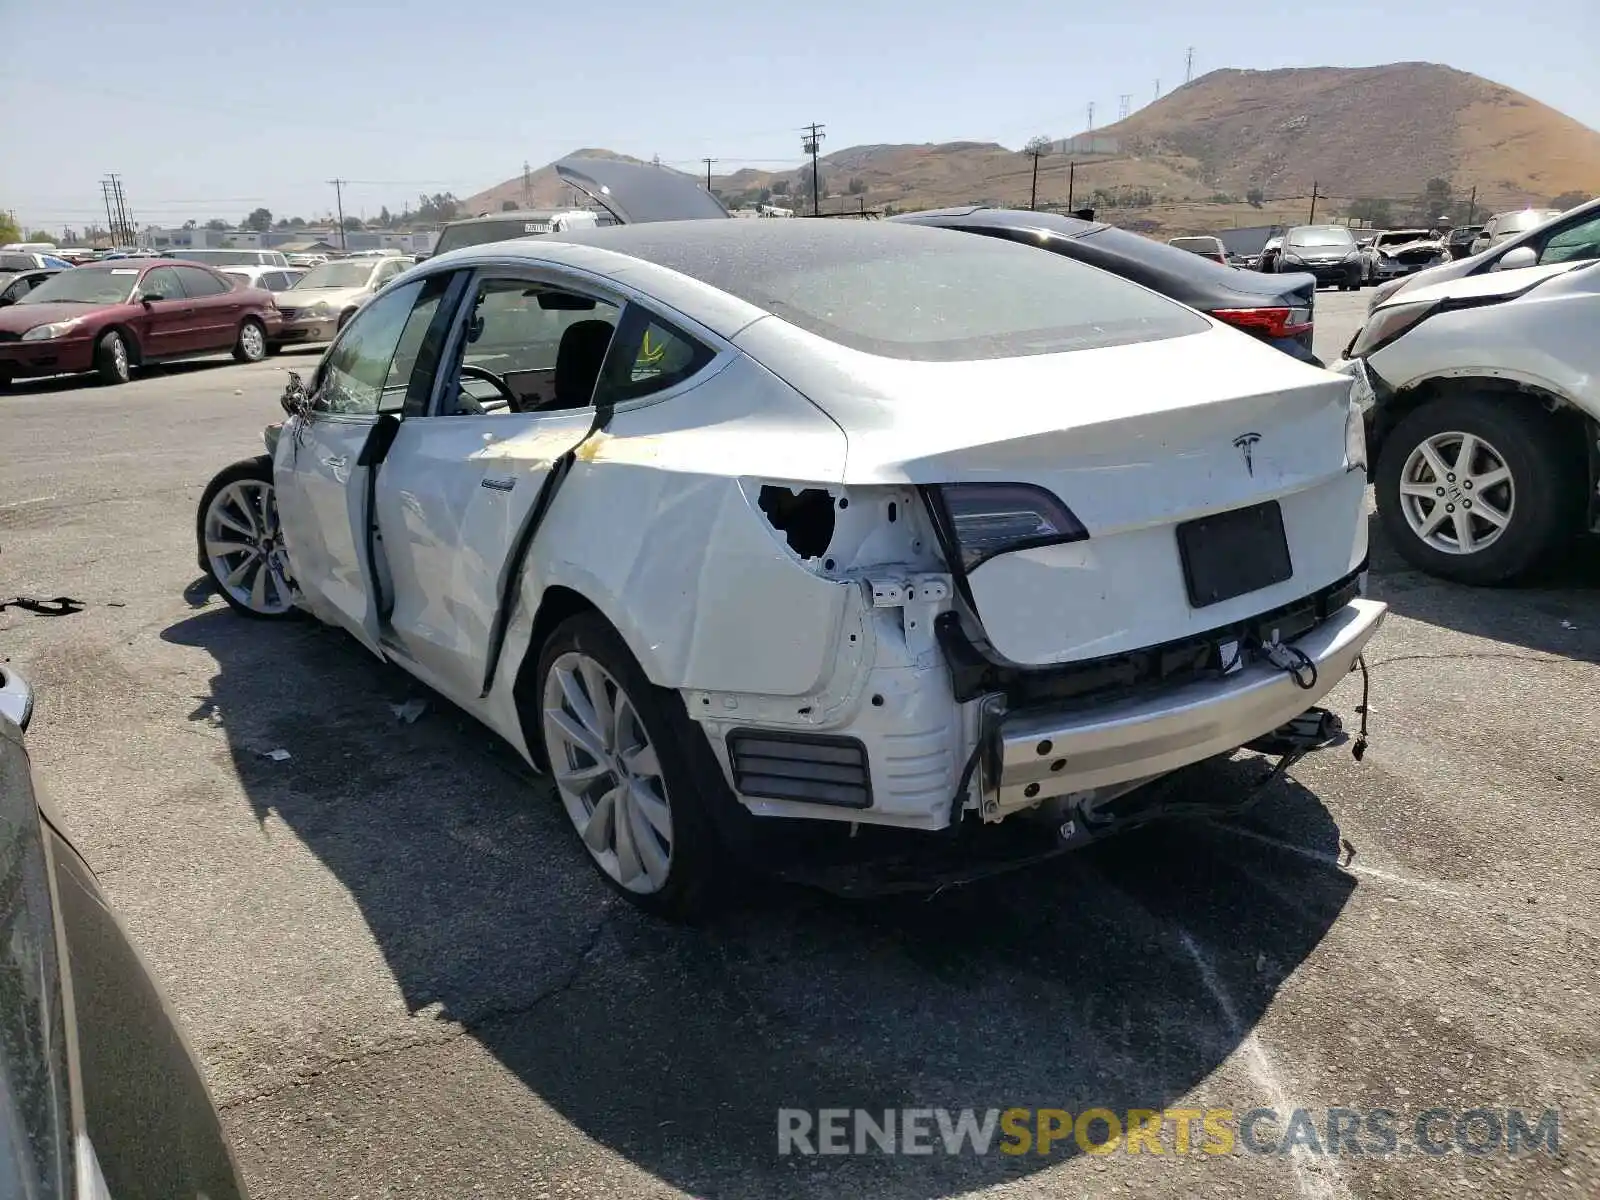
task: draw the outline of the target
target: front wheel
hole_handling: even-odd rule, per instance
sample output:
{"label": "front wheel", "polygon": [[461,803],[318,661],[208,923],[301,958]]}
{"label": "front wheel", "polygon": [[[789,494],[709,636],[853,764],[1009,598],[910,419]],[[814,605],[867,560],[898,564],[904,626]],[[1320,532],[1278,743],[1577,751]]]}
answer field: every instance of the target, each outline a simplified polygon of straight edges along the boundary
{"label": "front wheel", "polygon": [[707,768],[693,741],[704,736],[683,711],[679,696],[651,684],[619,635],[602,617],[591,613],[571,617],[555,630],[540,652],[537,678],[538,716],[547,760],[556,791],[581,844],[606,883],[638,907],[661,916],[683,920],[704,910],[713,896],[724,852],[708,808],[727,786],[713,760]]}
{"label": "front wheel", "polygon": [[96,345],[94,354],[95,374],[101,383],[111,385],[127,383],[131,377],[131,358],[125,337],[116,329],[103,334]]}
{"label": "front wheel", "polygon": [[1399,553],[1416,567],[1440,577],[1467,584],[1492,585],[1509,582],[1542,562],[1575,530],[1582,501],[1581,467],[1555,418],[1515,398],[1500,399],[1487,395],[1463,395],[1440,398],[1408,414],[1385,438],[1376,473],[1377,508],[1384,527]]}
{"label": "front wheel", "polygon": [[267,355],[268,351],[265,329],[260,322],[253,318],[247,318],[241,325],[232,354],[236,361],[250,363],[262,361]]}
{"label": "front wheel", "polygon": [[294,589],[279,523],[270,457],[262,456],[233,464],[216,475],[202,494],[197,517],[197,534],[200,565],[218,592],[235,611],[256,619],[282,619],[295,614]]}

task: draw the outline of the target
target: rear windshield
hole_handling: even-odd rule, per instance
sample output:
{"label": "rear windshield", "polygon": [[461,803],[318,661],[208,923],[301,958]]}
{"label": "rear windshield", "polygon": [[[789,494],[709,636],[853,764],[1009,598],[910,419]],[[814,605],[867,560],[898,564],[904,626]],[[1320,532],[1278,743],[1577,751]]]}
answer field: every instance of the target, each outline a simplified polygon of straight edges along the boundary
{"label": "rear windshield", "polygon": [[1287,239],[1289,244],[1307,247],[1333,247],[1354,245],[1354,237],[1348,228],[1341,226],[1307,226],[1291,230]]}
{"label": "rear windshield", "polygon": [[1217,252],[1223,249],[1222,244],[1217,238],[1207,236],[1203,237],[1181,237],[1172,239],[1171,246],[1189,250],[1199,249],[1208,252]]}
{"label": "rear windshield", "polygon": [[549,220],[530,216],[519,216],[502,220],[482,221],[448,227],[442,231],[434,249],[434,254],[441,254],[453,249],[539,235],[550,232],[551,224]]}
{"label": "rear windshield", "polygon": [[175,250],[167,253],[166,258],[198,262],[214,265],[261,265],[264,260],[261,252],[245,250]]}
{"label": "rear windshield", "polygon": [[725,221],[681,222],[668,235],[651,225],[627,226],[624,237],[580,236],[570,239],[605,244],[701,280],[823,338],[866,353],[908,360],[953,361],[1038,355],[1174,337],[1206,330],[1203,319],[1176,303],[1108,273],[1034,247],[952,231],[877,222],[773,222]]}

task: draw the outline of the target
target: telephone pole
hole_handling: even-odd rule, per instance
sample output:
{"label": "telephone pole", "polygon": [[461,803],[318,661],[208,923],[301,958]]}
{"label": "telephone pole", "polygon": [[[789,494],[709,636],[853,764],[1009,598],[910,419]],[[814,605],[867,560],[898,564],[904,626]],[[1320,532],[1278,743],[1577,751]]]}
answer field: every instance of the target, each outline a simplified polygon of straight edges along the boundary
{"label": "telephone pole", "polygon": [[814,122],[802,130],[805,135],[803,142],[803,150],[811,156],[813,181],[813,216],[820,216],[820,175],[818,159],[820,143],[824,137],[825,126]]}
{"label": "telephone pole", "polygon": [[1310,200],[1310,209],[1308,217],[1308,224],[1314,224],[1316,208],[1316,204],[1318,197],[1318,182],[1314,180]]}
{"label": "telephone pole", "polygon": [[107,219],[107,230],[114,246],[116,243],[116,222],[112,214],[109,184],[109,179],[102,179],[101,184]]}
{"label": "telephone pole", "polygon": [[1472,189],[1470,198],[1466,224],[1471,225],[1474,221],[1476,202],[1476,193],[1477,189],[1475,184]]}
{"label": "telephone pole", "polygon": [[531,209],[531,171],[529,162],[525,160],[523,166],[523,177],[522,196],[524,209]]}
{"label": "telephone pole", "polygon": [[1185,84],[1192,80],[1192,73],[1194,54],[1194,47],[1187,48],[1186,57]]}
{"label": "telephone pole", "polygon": [[1091,100],[1087,106],[1087,131],[1092,133],[1094,126],[1094,119],[1095,103]]}
{"label": "telephone pole", "polygon": [[1119,121],[1125,119],[1130,115],[1132,94],[1121,94],[1119,102]]}
{"label": "telephone pole", "polygon": [[1074,190],[1075,178],[1075,161],[1069,160],[1069,191],[1067,207],[1069,211],[1073,209]]}
{"label": "telephone pole", "polygon": [[1154,82],[1154,99],[1159,100],[1161,93],[1161,83],[1159,78],[1156,78]]}
{"label": "telephone pole", "polygon": [[344,214],[342,206],[342,186],[347,182],[336,178],[327,182],[334,186],[336,191],[336,203],[338,218],[338,225],[341,251],[347,251],[347,236],[344,221]]}
{"label": "telephone pole", "polygon": [[102,191],[113,243],[117,245],[132,245],[134,240],[133,233],[126,209],[125,200],[119,176],[111,172],[102,181]]}
{"label": "telephone pole", "polygon": [[709,193],[712,189],[711,178],[712,180],[711,170],[712,164],[720,160],[710,157],[706,157],[701,160],[705,164],[706,170],[706,188]]}

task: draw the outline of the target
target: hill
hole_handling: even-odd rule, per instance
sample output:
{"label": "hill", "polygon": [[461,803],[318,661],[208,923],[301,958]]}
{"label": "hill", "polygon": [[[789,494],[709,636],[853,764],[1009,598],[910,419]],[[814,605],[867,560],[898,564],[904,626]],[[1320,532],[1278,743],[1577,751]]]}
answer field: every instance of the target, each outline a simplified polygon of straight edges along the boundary
{"label": "hill", "polygon": [[[1436,63],[1401,63],[1368,68],[1222,69],[1202,76],[1116,124],[1094,131],[1094,137],[1060,142],[1038,162],[1038,206],[1094,205],[1102,216],[1126,227],[1164,234],[1306,219],[1315,183],[1318,215],[1409,221],[1446,207],[1460,219],[1475,188],[1475,215],[1570,194],[1600,195],[1600,133],[1509,87]],[[973,203],[1027,207],[1034,165],[1029,155],[993,142],[959,142],[857,145],[821,158],[824,211],[891,208],[900,211]],[[809,165],[783,171],[743,170],[712,178],[712,187],[730,204],[768,202],[808,209],[812,172]],[[506,203],[535,207],[572,203],[572,195],[547,166],[467,198],[463,212],[497,211]],[[604,149],[573,153],[641,161]]]}

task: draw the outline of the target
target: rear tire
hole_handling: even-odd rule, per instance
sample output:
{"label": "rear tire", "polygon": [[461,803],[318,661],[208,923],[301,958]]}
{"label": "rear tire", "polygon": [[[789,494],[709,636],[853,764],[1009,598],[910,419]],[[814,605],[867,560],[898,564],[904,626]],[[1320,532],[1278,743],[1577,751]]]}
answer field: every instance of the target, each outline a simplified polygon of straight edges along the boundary
{"label": "rear tire", "polygon": [[[1519,399],[1465,394],[1439,398],[1409,413],[1386,437],[1376,466],[1376,493],[1379,516],[1398,553],[1414,566],[1433,575],[1464,584],[1491,586],[1510,582],[1544,562],[1577,528],[1583,502],[1582,463],[1558,422],[1547,413]],[[1460,468],[1461,439],[1471,436],[1478,446],[1474,465]],[[1459,533],[1463,526],[1482,548],[1461,552]],[[1495,522],[1470,512],[1473,504],[1496,513]],[[1430,453],[1448,472],[1442,481],[1429,463]],[[1428,539],[1422,532],[1437,515],[1439,524]],[[1507,474],[1495,484],[1485,484],[1503,468]]]}
{"label": "rear tire", "polygon": [[103,334],[97,343],[94,352],[95,373],[101,384],[114,385],[127,383],[131,377],[131,354],[125,337],[118,330],[110,330]]}
{"label": "rear tire", "polygon": [[232,354],[236,361],[243,363],[261,362],[268,354],[265,326],[256,318],[247,318],[241,323]]}
{"label": "rear tire", "polygon": [[[712,804],[735,803],[701,729],[690,720],[677,693],[652,685],[619,634],[597,613],[581,613],[560,623],[540,650],[534,688],[528,699],[538,710],[525,715],[525,726],[538,730],[556,793],[586,855],[607,885],[638,908],[670,920],[691,920],[716,906],[727,871],[727,854],[711,812]],[[588,736],[585,712],[606,732],[598,742]],[[594,754],[578,743],[586,739],[597,747]],[[597,687],[604,700],[598,705],[590,698]]]}

